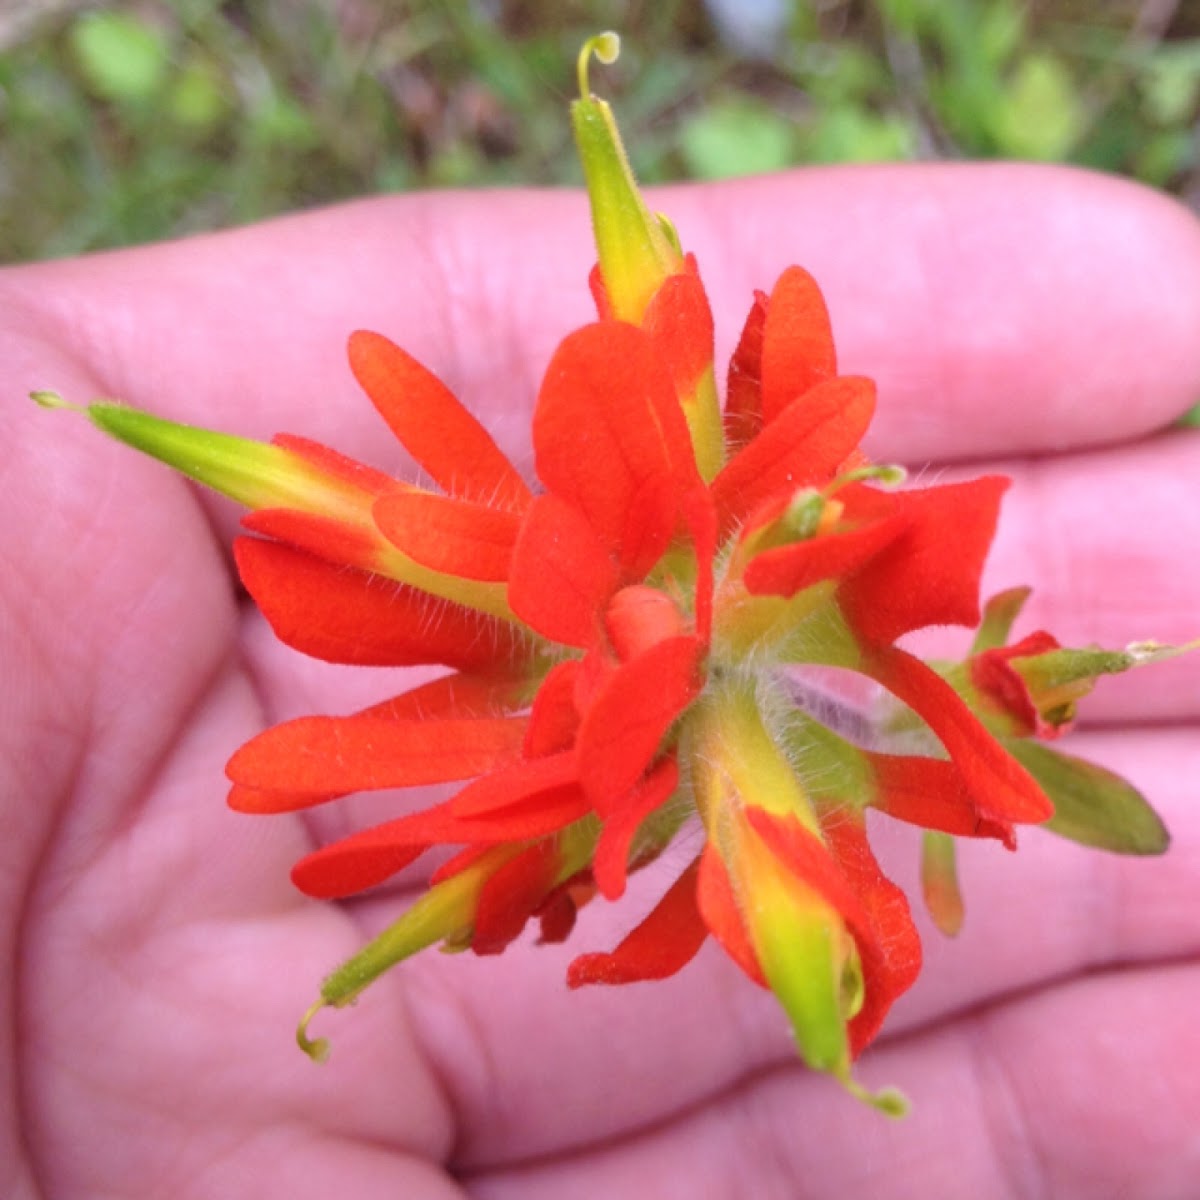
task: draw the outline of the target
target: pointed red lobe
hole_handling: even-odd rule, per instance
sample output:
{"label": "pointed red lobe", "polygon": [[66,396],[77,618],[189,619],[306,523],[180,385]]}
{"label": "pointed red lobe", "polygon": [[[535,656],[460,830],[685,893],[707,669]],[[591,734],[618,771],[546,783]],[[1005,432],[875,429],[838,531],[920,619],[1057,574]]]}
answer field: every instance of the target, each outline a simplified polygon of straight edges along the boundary
{"label": "pointed red lobe", "polygon": [[925,663],[897,647],[876,647],[868,653],[860,669],[877,680],[923,718],[948,751],[970,791],[975,808],[981,815],[999,823],[1040,823],[1052,816],[1053,807],[1031,775],[991,736],[952,687]]}
{"label": "pointed red lobe", "polygon": [[575,693],[581,667],[580,660],[568,660],[558,664],[546,675],[534,699],[523,749],[523,756],[529,760],[565,751],[573,747],[579,724],[579,715],[576,704]]}
{"label": "pointed red lobe", "polygon": [[471,943],[472,950],[479,955],[498,955],[522,932],[527,921],[544,900],[553,886],[560,862],[558,847],[552,839],[546,839],[526,849],[494,872],[481,889],[476,912]]}
{"label": "pointed red lobe", "polygon": [[829,314],[817,283],[810,274],[799,267],[793,266],[783,272],[773,289],[767,308],[763,333],[761,366],[763,423],[769,425],[798,397],[836,375],[836,357]]}
{"label": "pointed red lobe", "polygon": [[453,673],[428,682],[388,700],[365,709],[362,714],[396,720],[435,720],[447,718],[468,718],[491,717],[515,712],[525,707],[529,684],[521,677]]}
{"label": "pointed red lobe", "polygon": [[471,865],[486,849],[498,844],[520,842],[554,834],[585,814],[588,808],[579,790],[559,789],[515,804],[501,812],[474,817],[460,817],[450,812],[452,801],[356,833],[309,854],[293,867],[292,880],[303,893],[318,898],[339,898],[376,886],[407,866],[434,845],[464,845],[469,848],[435,873],[434,882]]}
{"label": "pointed red lobe", "polygon": [[714,845],[709,841],[701,855],[697,894],[698,908],[707,927],[726,952],[751,980],[764,987],[768,986],[758,961],[740,912],[734,890],[725,865]]}
{"label": "pointed red lobe", "polygon": [[[665,548],[674,532],[681,493],[699,482],[688,429],[670,375],[649,334],[623,322],[609,321],[589,325],[569,335],[556,351],[543,382],[532,426],[538,473],[548,490],[580,510],[603,546],[632,573],[633,568],[643,569],[650,548]],[[639,546],[634,557],[625,548],[632,527],[637,530]]]}
{"label": "pointed red lobe", "polygon": [[763,336],[769,299],[765,293],[756,290],[754,304],[748,316],[728,370],[724,422],[726,439],[731,451],[737,451],[755,437],[763,426],[761,381]]}
{"label": "pointed red lobe", "polygon": [[594,892],[594,887],[586,882],[585,876],[576,876],[555,887],[535,912],[539,921],[540,929],[538,944],[559,944],[565,941],[574,928],[578,911]]}
{"label": "pointed red lobe", "polygon": [[858,901],[865,920],[863,927],[850,926],[860,950],[864,977],[864,1005],[849,1026],[852,1055],[856,1058],[877,1033],[892,1003],[915,982],[920,970],[923,952],[905,894],[882,873],[867,840],[865,824],[861,817],[846,819],[846,813],[831,814],[822,827],[829,850]]}
{"label": "pointed red lobe", "polygon": [[578,508],[554,496],[542,494],[534,499],[524,517],[511,560],[508,597],[511,607],[521,620],[548,639],[584,649],[598,638],[602,608],[618,585],[620,573],[616,563]]}
{"label": "pointed red lobe", "polygon": [[520,509],[530,498],[529,488],[486,430],[437,377],[391,341],[375,332],[357,331],[349,338],[349,363],[356,378],[402,445],[448,494]]}
{"label": "pointed red lobe", "polygon": [[1001,498],[1010,481],[992,476],[961,483],[889,494],[863,488],[854,490],[854,504],[882,507],[908,520],[908,529],[839,589],[838,600],[857,636],[877,644],[888,644],[906,632],[936,624],[976,625],[980,617],[979,586],[983,565],[995,531]]}
{"label": "pointed red lobe", "polygon": [[907,521],[901,517],[892,517],[843,531],[818,536],[761,552],[752,559],[744,573],[745,586],[752,594],[790,596],[818,582],[849,577],[859,570],[907,530]]}
{"label": "pointed red lobe", "polygon": [[629,853],[635,836],[643,821],[669,799],[678,784],[679,774],[676,759],[672,756],[664,759],[653,768],[642,782],[635,786],[605,821],[593,858],[592,869],[598,890],[607,900],[616,900],[625,892]]}
{"label": "pointed red lobe", "polygon": [[613,952],[586,954],[574,960],[568,969],[567,986],[574,988],[593,983],[616,984],[667,978],[682,969],[698,952],[708,933],[695,905],[698,860],[693,862],[672,886],[645,920],[626,937]]}
{"label": "pointed red lobe", "polygon": [[578,737],[578,770],[584,788],[600,817],[609,817],[653,760],[669,727],[701,691],[702,646],[693,636],[668,639],[614,670],[601,686],[583,718]]}
{"label": "pointed red lobe", "polygon": [[680,400],[692,396],[702,376],[712,366],[714,330],[711,311],[703,285],[696,274],[689,272],[668,277],[654,295],[643,317],[642,326],[650,335],[668,367]]}
{"label": "pointed red lobe", "polygon": [[373,529],[333,518],[292,509],[268,508],[244,513],[241,525],[247,530],[314,555],[340,567],[347,566],[370,572],[376,568],[382,543]]}
{"label": "pointed red lobe", "polygon": [[828,483],[868,429],[875,405],[875,385],[868,379],[845,375],[818,385],[796,400],[720,471],[712,486],[722,530],[726,532],[775,492]]}
{"label": "pointed red lobe", "polygon": [[282,643],[324,661],[360,665],[393,666],[440,664],[467,670],[501,669],[524,660],[528,652],[525,640],[514,626],[367,572],[336,566],[302,550],[253,538],[238,538],[233,546],[240,578]]}
{"label": "pointed red lobe", "polygon": [[595,263],[588,275],[588,287],[597,311],[598,318],[603,321],[615,319],[611,304],[600,268],[599,263]]}
{"label": "pointed red lobe", "polygon": [[391,492],[375,502],[372,510],[375,521],[383,535],[405,555],[427,568],[466,579],[485,581],[506,580],[520,522],[517,513],[476,503],[413,490]]}
{"label": "pointed red lobe", "polygon": [[875,775],[878,794],[873,806],[899,820],[958,836],[995,837],[1011,849],[1015,848],[1015,839],[1011,824],[994,820],[981,814],[977,808],[961,771],[951,761],[912,755],[886,755],[863,751]]}
{"label": "pointed red lobe", "polygon": [[512,762],[476,779],[449,801],[449,810],[454,816],[465,818],[497,813],[512,806],[564,788],[576,788],[577,782],[573,751],[568,750],[534,759]]}
{"label": "pointed red lobe", "polygon": [[399,721],[360,715],[342,718],[305,717],[273,727],[247,742],[231,758],[225,771],[232,782],[247,788],[293,793],[297,796],[341,795],[359,791],[430,784],[465,779],[494,770],[517,757],[527,724],[523,718],[484,718],[467,720]]}

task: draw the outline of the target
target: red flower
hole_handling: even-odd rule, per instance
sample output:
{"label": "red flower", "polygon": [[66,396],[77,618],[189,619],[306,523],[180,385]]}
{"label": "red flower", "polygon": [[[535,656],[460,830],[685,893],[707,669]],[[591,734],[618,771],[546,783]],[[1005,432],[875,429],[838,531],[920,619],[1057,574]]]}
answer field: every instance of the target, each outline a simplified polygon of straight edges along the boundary
{"label": "red flower", "polygon": [[[714,386],[712,317],[696,264],[638,195],[606,105],[586,91],[572,113],[593,203],[600,262],[591,282],[601,319],[568,335],[551,358],[532,419],[537,488],[531,488],[477,421],[434,375],[378,333],[352,335],[349,365],[378,411],[438,490],[408,486],[295,436],[265,446],[181,427],[108,404],[88,409],[97,424],[251,507],[234,553],[243,582],[282,641],[316,658],[366,665],[439,664],[447,674],[356,715],[305,717],[264,731],[229,760],[230,803],[242,812],[275,813],[311,807],[357,791],[461,782],[451,799],[324,846],[295,865],[294,882],[312,897],[340,898],[381,883],[436,846],[457,847],[420,901],[324,984],[321,1004],[344,1005],[393,963],[434,942],[494,955],[535,919],[545,942],[567,938],[579,904],[621,898],[629,871],[649,865],[690,820],[703,825],[704,847],[647,917],[612,952],[583,954],[569,968],[571,986],[664,978],[686,965],[711,933],[751,978],[772,988],[787,1011],[803,1059],[852,1087],[851,1064],[920,969],[920,945],[904,896],[881,872],[868,844],[865,807],[926,828],[925,893],[944,928],[961,919],[949,836],[985,836],[1014,845],[1016,824],[1045,822],[1087,765],[1027,752],[1018,741],[1061,724],[1095,674],[1134,662],[1063,650],[1044,633],[1003,648],[1018,605],[1008,593],[988,610],[972,656],[961,666],[927,665],[897,643],[927,625],[979,623],[979,579],[1007,482],[999,478],[898,492],[899,468],[871,466],[859,448],[877,402],[871,380],[839,374],[829,315],[816,281],[793,266],[753,306],[731,363],[723,411]],[[890,692],[894,706],[879,720],[804,681],[812,669],[852,671]],[[1143,802],[1108,788],[1126,818]],[[1096,834],[1075,809],[1071,837]],[[1142,820],[1139,849],[1155,848],[1155,831]]]}

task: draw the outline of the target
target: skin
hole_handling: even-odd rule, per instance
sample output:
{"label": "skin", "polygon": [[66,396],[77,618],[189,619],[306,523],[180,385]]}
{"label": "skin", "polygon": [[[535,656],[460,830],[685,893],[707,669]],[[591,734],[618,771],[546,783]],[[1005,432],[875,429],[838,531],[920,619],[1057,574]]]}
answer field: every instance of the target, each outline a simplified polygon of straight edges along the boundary
{"label": "skin", "polygon": [[[581,196],[515,192],[374,200],[181,243],[0,272],[0,496],[0,662],[0,932],[8,970],[0,996],[0,1195],[27,1198],[472,1197],[489,1200],[608,1196],[1186,1197],[1200,1177],[1200,921],[1200,662],[1180,659],[1101,686],[1069,748],[1123,771],[1156,802],[1175,838],[1165,859],[1139,861],[1088,851],[1029,830],[1018,854],[974,844],[961,853],[968,925],[952,944],[926,931],[927,969],[858,1067],[867,1085],[900,1084],[915,1105],[909,1120],[890,1123],[798,1066],[779,1010],[710,944],[683,974],[663,984],[568,994],[561,978],[572,953],[611,946],[667,883],[665,875],[639,877],[622,907],[591,906],[567,948],[515,946],[499,959],[425,954],[378,983],[352,1012],[322,1012],[313,1028],[335,1043],[323,1069],[296,1051],[290,1032],[324,974],[406,903],[399,887],[342,907],[305,901],[287,883],[288,865],[319,840],[428,801],[408,794],[347,801],[306,817],[244,818],[223,807],[223,761],[264,725],[307,711],[343,712],[404,687],[408,678],[316,664],[277,645],[235,584],[227,551],[237,513],[66,414],[39,411],[24,394],[50,387],[77,401],[110,394],[167,415],[254,436],[300,431],[396,473],[412,472],[345,368],[343,340],[355,326],[385,331],[443,376],[527,467],[527,422],[541,367],[558,339],[591,316],[583,282],[591,257]],[[1200,434],[1165,429],[1200,393],[1200,225],[1169,201],[1128,184],[1076,172],[1018,166],[821,170],[655,196],[698,256],[716,308],[719,362],[728,354],[751,297],[792,261],[809,266],[827,291],[843,370],[877,378],[882,402],[867,450],[931,480],[998,468],[1014,476],[985,589],[1030,582],[1038,589],[1019,630],[1047,625],[1069,642],[1183,641],[1200,634]],[[916,839],[881,820],[873,825],[885,864],[914,896]]]}

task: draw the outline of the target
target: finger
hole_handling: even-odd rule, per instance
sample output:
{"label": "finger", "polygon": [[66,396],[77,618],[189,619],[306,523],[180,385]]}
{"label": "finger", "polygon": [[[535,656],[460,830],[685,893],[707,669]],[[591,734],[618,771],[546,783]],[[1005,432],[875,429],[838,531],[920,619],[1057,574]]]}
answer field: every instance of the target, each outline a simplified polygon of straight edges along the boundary
{"label": "finger", "polygon": [[[901,167],[804,171],[726,185],[669,189],[655,195],[699,257],[716,309],[723,361],[757,287],[766,287],[793,261],[811,267],[828,294],[844,369],[877,377],[883,402],[870,447],[880,455],[916,462],[1097,444],[1159,428],[1191,403],[1200,387],[1200,356],[1192,333],[1200,322],[1200,231],[1194,218],[1172,202],[1137,186],[1077,171],[1020,166]],[[9,302],[34,313],[36,326],[71,345],[113,393],[171,414],[262,435],[292,425],[380,460],[380,431],[343,366],[348,331],[359,326],[384,330],[447,379],[517,454],[526,448],[525,420],[544,364],[560,337],[592,315],[583,282],[592,257],[581,195],[512,192],[492,195],[439,194],[360,203],[179,244],[13,271],[7,278]]]}
{"label": "finger", "polygon": [[[640,888],[626,906],[590,906],[567,948],[515,946],[499,959],[418,958],[363,999],[356,1020],[386,1022],[399,993],[458,1119],[460,1166],[483,1170],[623,1136],[706,1102],[752,1072],[794,1061],[795,1051],[772,996],[750,985],[711,944],[681,975],[659,984],[567,993],[561,984],[567,960],[583,950],[612,945],[665,883],[672,863],[658,878],[648,872],[634,877]],[[1040,831],[1027,831],[1015,856],[998,847],[969,844],[961,857],[968,916],[963,935],[947,943],[918,912],[927,958],[922,978],[892,1014],[884,1041],[1015,994],[1110,967],[1200,959],[1200,928],[1193,917],[1200,899],[1200,815],[1192,782],[1200,769],[1200,737],[1192,729],[1106,738],[1080,734],[1067,748],[1123,770],[1159,804],[1175,841],[1163,859],[1132,860],[1075,847]],[[915,896],[917,839],[881,819],[872,829],[886,870]],[[321,1031],[337,1036],[336,1014]],[[885,1080],[905,1086],[904,1074]]]}
{"label": "finger", "polygon": [[1004,1002],[872,1054],[866,1073],[873,1080],[904,1079],[914,1108],[904,1122],[885,1121],[794,1064],[752,1074],[707,1103],[657,1127],[550,1162],[522,1164],[472,1177],[471,1194],[483,1200],[548,1200],[568,1193],[581,1199],[618,1195],[738,1197],[748,1195],[868,1195],[884,1200],[926,1195],[968,1195],[986,1200],[1043,1195],[1069,1200],[1115,1195],[1134,1200],[1189,1195],[1200,1168],[1195,1130],[1200,1122],[1200,1081],[1192,1056],[1179,1050],[1194,1042],[1192,1026],[1200,995],[1200,967],[1193,965],[1083,978]]}

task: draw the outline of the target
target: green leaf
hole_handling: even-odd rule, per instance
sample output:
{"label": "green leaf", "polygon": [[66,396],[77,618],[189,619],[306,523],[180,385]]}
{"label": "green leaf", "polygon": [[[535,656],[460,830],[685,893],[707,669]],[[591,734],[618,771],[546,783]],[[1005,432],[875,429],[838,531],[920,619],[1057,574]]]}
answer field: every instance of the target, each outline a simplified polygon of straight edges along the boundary
{"label": "green leaf", "polygon": [[1012,740],[1006,742],[1006,748],[1034,777],[1055,805],[1055,815],[1042,826],[1060,836],[1087,846],[1128,855],[1159,855],[1167,850],[1170,839],[1168,831],[1159,817],[1140,793],[1122,778],[1107,769],[1030,741]]}
{"label": "green leaf", "polygon": [[1071,75],[1060,59],[1047,53],[1031,53],[1020,62],[993,117],[992,130],[1001,152],[1012,156],[1044,160],[1064,158],[1081,136],[1085,125],[1085,118]]}
{"label": "green leaf", "polygon": [[1154,122],[1165,126],[1187,126],[1191,121],[1197,103],[1200,99],[1200,38],[1157,47],[1150,69],[1140,83],[1147,113]]}
{"label": "green leaf", "polygon": [[902,116],[894,114],[877,114],[851,104],[830,106],[823,111],[813,133],[808,155],[810,161],[834,163],[895,161],[913,157],[916,147],[914,132]]}
{"label": "green leaf", "polygon": [[131,13],[109,12],[93,12],[82,17],[71,27],[70,38],[72,49],[87,83],[97,93],[108,100],[133,102],[146,101],[156,93],[165,77],[168,65],[167,45],[161,34],[144,21]]}
{"label": "green leaf", "polygon": [[207,131],[219,123],[229,110],[228,87],[215,62],[208,57],[193,55],[187,62],[172,86],[167,105],[169,112],[177,123],[200,132]]}
{"label": "green leaf", "polygon": [[1198,404],[1180,417],[1176,423],[1178,427],[1189,428],[1200,428],[1200,404]]}
{"label": "green leaf", "polygon": [[716,102],[687,121],[680,133],[681,150],[690,171],[698,178],[714,179],[774,171],[794,163],[796,156],[796,132],[793,123],[763,103],[746,99],[729,99]]}

